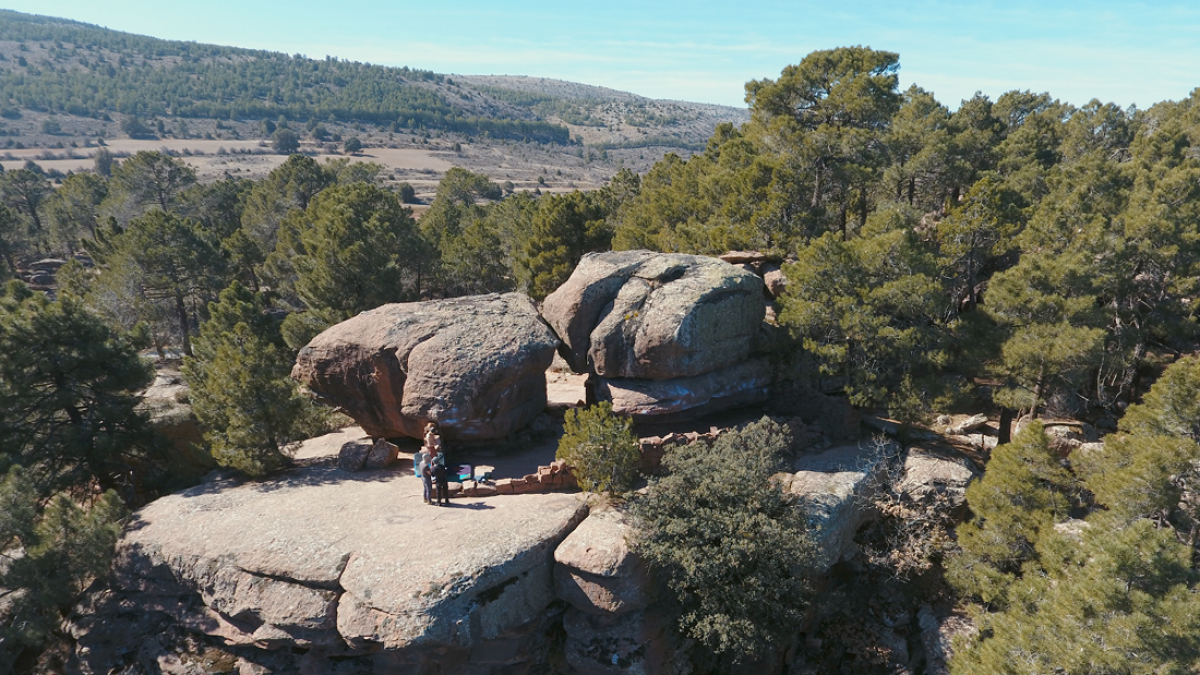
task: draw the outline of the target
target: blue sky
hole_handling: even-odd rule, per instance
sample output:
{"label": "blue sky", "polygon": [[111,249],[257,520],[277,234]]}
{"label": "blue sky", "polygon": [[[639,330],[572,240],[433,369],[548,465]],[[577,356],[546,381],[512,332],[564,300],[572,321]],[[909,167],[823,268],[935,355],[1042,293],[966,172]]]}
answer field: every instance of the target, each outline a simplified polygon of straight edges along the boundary
{"label": "blue sky", "polygon": [[601,85],[653,97],[741,105],[746,80],[777,76],[785,65],[798,62],[811,50],[858,44],[900,52],[902,88],[916,82],[952,108],[978,90],[994,98],[1011,88],[1043,91],[1080,106],[1093,98],[1145,108],[1160,100],[1185,98],[1200,82],[1200,4],[1109,2],[990,2],[946,2],[941,0],[800,2],[607,0],[587,3],[492,0],[488,2],[349,0],[336,1],[178,0],[0,0],[0,5],[20,11],[54,15],[153,36],[415,67],[447,73],[535,75]]}

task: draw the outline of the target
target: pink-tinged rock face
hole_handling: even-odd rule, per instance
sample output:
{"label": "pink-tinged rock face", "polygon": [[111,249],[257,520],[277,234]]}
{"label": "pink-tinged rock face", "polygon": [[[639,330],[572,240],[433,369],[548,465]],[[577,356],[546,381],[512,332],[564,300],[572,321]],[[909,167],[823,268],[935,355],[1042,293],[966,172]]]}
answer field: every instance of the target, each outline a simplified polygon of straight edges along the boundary
{"label": "pink-tinged rock face", "polygon": [[539,315],[529,297],[511,292],[438,301],[390,304],[361,314],[326,330],[300,351],[292,376],[330,403],[346,411],[373,437],[421,437],[425,422],[438,421],[444,437],[450,440],[481,440],[505,437],[529,423],[546,407],[545,373],[559,341]]}

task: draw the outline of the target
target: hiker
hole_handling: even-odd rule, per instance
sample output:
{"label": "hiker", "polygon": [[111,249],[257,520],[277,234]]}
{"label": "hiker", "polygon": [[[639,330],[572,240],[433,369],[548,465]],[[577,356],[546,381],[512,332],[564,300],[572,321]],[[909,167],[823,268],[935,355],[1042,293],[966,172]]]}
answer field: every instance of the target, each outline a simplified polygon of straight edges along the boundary
{"label": "hiker", "polygon": [[435,498],[438,505],[449,505],[447,469],[445,454],[440,445],[431,459],[431,473],[435,488]]}
{"label": "hiker", "polygon": [[427,448],[424,445],[414,456],[414,475],[422,480],[423,488],[423,497],[424,503],[431,504],[432,483],[431,482],[432,477],[430,461],[431,457]]}
{"label": "hiker", "polygon": [[421,479],[423,484],[424,500],[425,504],[431,504],[433,496],[433,460],[435,455],[441,453],[441,440],[436,423],[430,422],[426,425],[424,444],[421,449],[414,457],[414,471]]}

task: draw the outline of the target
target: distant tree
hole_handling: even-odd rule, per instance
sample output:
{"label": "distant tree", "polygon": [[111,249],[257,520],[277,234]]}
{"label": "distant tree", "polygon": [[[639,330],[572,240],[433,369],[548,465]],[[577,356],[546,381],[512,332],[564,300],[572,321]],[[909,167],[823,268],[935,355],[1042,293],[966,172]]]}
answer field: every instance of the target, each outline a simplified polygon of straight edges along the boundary
{"label": "distant tree", "polygon": [[28,219],[35,236],[41,237],[44,233],[42,218],[43,202],[52,193],[52,188],[47,178],[42,174],[26,168],[0,173],[0,194],[5,204]]}
{"label": "distant tree", "polygon": [[605,401],[589,408],[567,411],[564,423],[564,434],[559,442],[556,458],[568,462],[581,489],[590,492],[622,493],[628,490],[637,474],[641,458],[636,437],[633,433],[631,419],[613,414],[612,403]]}
{"label": "distant tree", "polygon": [[289,346],[298,349],[323,328],[386,303],[417,298],[419,269],[428,252],[419,239],[411,212],[391,193],[366,183],[333,186],[317,195],[303,214],[297,214],[295,240],[280,239],[279,246],[290,250],[296,275],[296,294],[308,309],[305,313],[289,315],[282,328]]}
{"label": "distant tree", "polygon": [[137,280],[142,290],[148,297],[161,299],[169,303],[179,330],[184,354],[192,355],[190,339],[192,308],[212,296],[222,283],[223,260],[218,251],[216,242],[202,230],[196,222],[161,211],[155,210],[131,222],[128,228],[115,239],[115,249],[136,267],[138,274]]}
{"label": "distant tree", "polygon": [[50,226],[51,233],[55,240],[70,251],[74,251],[80,238],[85,235],[95,239],[99,225],[99,206],[107,195],[108,189],[107,181],[96,173],[84,172],[71,175],[64,179],[61,185],[45,202],[45,210]]}
{"label": "distant tree", "polygon": [[361,152],[363,148],[362,141],[356,137],[350,137],[344,143],[344,151],[349,154],[355,154]]}
{"label": "distant tree", "polygon": [[14,276],[17,272],[15,258],[23,245],[23,225],[17,213],[0,203],[0,258],[5,264],[5,274],[3,278]]}
{"label": "distant tree", "polygon": [[112,154],[107,148],[99,147],[93,155],[94,171],[99,175],[103,177],[110,177],[116,162]]}
{"label": "distant tree", "polygon": [[298,151],[300,139],[297,133],[289,129],[280,127],[272,135],[273,146],[278,154],[291,155]]}
{"label": "distant tree", "polygon": [[145,124],[143,120],[136,116],[126,116],[121,123],[122,130],[132,139],[143,139],[154,138],[152,130]]}
{"label": "distant tree", "polygon": [[167,212],[175,211],[181,194],[197,182],[196,172],[182,161],[158,151],[140,151],[114,168],[109,191],[113,199],[125,201],[143,211],[154,208]]}
{"label": "distant tree", "polygon": [[49,117],[42,121],[41,130],[43,134],[52,135],[60,135],[62,132],[61,124],[57,117]]}
{"label": "distant tree", "polygon": [[711,447],[703,442],[677,447],[663,458],[666,476],[652,480],[645,494],[634,496],[631,510],[637,529],[633,545],[665,582],[683,637],[697,640],[710,662],[704,665],[712,672],[729,672],[734,663],[768,660],[792,640],[804,614],[810,592],[808,577],[812,552],[804,513],[790,502],[770,476],[785,467],[783,456],[791,442],[785,428],[765,418],[736,433],[722,435]]}
{"label": "distant tree", "polygon": [[402,202],[406,204],[411,204],[416,203],[416,195],[415,190],[412,185],[407,182],[402,182],[397,185],[397,192]]}

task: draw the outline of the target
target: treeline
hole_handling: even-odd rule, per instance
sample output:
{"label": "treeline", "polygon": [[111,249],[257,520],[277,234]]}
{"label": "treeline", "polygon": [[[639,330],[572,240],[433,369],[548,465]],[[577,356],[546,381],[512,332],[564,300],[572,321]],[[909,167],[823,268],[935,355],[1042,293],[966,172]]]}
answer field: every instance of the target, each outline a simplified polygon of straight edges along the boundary
{"label": "treeline", "polygon": [[36,60],[20,55],[0,72],[0,100],[4,106],[95,117],[110,113],[134,116],[169,116],[190,118],[322,120],[384,124],[406,129],[434,129],[564,144],[570,142],[567,128],[534,119],[498,119],[473,115],[450,104],[438,91],[417,82],[443,82],[444,77],[430,72],[343,61],[331,57],[321,60],[283,54],[168,41],[125,34],[89,25],[3,11],[0,15],[0,40],[38,43],[47,48],[46,57]]}
{"label": "treeline", "polygon": [[917,416],[974,393],[976,379],[991,381],[993,401],[1012,410],[1069,414],[1107,411],[1112,417],[1144,391],[1155,362],[1195,348],[1194,293],[1200,253],[1197,234],[1200,165],[1194,154],[1196,97],[1137,111],[1094,101],[1078,109],[1044,94],[1012,91],[992,101],[979,93],[952,112],[919,86],[898,91],[896,53],[847,48],[812,54],[776,79],[748,83],[753,120],[742,128],[720,127],[703,153],[686,161],[669,156],[644,176],[639,194],[614,217],[615,247],[710,253],[749,247],[792,257],[781,319],[803,343],[804,359],[859,405],[882,407],[897,415]]}

